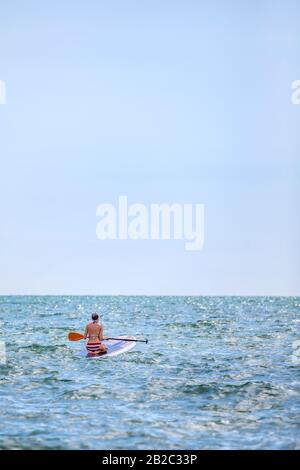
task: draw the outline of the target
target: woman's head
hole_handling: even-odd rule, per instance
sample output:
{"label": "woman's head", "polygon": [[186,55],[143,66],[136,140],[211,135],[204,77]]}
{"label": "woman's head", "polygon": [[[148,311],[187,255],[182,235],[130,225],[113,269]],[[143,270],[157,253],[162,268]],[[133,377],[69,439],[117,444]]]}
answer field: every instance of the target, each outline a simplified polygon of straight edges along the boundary
{"label": "woman's head", "polygon": [[92,319],[95,323],[96,322],[99,320],[99,315],[97,313],[93,313],[92,315]]}

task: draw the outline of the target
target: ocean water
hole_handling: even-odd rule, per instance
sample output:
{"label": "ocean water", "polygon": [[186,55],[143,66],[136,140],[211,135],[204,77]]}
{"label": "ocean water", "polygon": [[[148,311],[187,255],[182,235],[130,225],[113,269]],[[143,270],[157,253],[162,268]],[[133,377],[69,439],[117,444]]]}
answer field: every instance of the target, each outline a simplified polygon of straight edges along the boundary
{"label": "ocean water", "polygon": [[[2,347],[0,370],[0,449],[300,449],[300,298],[266,297],[167,297],[13,296],[0,298],[0,339]],[[94,310],[102,315],[106,335],[133,335],[150,340],[147,345],[142,343],[126,354],[104,360],[90,360],[77,356],[84,346],[83,342],[69,343],[66,335],[70,330],[81,331]]]}

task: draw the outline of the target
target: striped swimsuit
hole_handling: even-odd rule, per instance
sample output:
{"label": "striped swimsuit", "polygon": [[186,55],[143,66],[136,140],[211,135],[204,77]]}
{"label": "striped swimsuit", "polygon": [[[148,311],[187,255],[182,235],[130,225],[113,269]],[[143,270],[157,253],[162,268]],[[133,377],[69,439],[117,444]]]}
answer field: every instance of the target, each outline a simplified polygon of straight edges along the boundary
{"label": "striped swimsuit", "polygon": [[87,351],[90,352],[95,352],[100,351],[99,345],[100,347],[101,343],[97,342],[99,343],[88,343],[86,346]]}

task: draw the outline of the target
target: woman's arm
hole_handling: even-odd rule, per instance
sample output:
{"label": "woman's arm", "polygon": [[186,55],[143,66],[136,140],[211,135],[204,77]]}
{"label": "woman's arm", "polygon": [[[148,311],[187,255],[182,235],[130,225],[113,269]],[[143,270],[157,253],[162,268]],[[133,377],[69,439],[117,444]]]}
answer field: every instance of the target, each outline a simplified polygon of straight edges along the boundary
{"label": "woman's arm", "polygon": [[86,339],[88,335],[88,326],[86,326],[85,329],[84,335],[84,339]]}
{"label": "woman's arm", "polygon": [[100,342],[101,341],[104,339],[103,336],[103,327],[104,326],[100,325],[99,338]]}

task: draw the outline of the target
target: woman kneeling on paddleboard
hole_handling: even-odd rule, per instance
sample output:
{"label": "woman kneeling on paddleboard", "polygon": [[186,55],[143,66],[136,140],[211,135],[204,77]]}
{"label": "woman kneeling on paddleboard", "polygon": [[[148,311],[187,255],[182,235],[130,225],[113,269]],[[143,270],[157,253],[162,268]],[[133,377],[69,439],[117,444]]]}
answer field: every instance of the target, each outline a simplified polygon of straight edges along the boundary
{"label": "woman kneeling on paddleboard", "polygon": [[95,312],[92,316],[92,323],[86,325],[84,336],[84,340],[88,338],[88,342],[86,346],[88,353],[92,355],[103,354],[107,352],[107,346],[106,346],[100,342],[103,340],[103,327],[99,323],[99,317]]}

